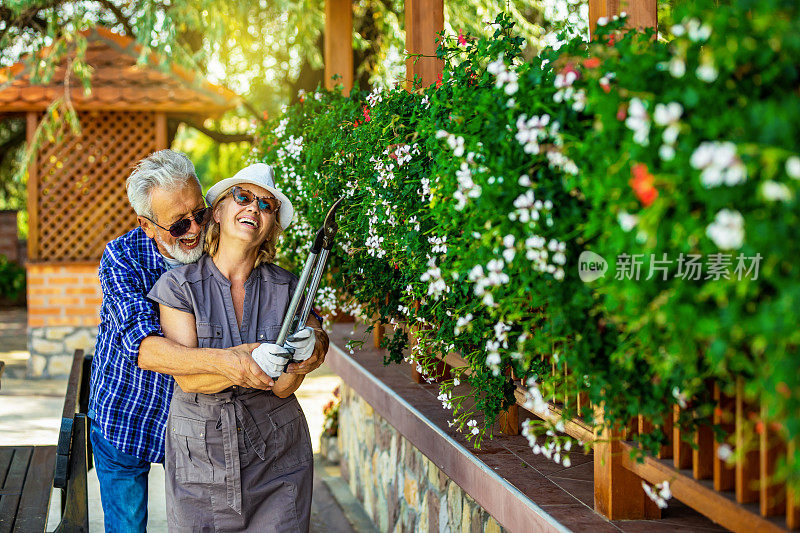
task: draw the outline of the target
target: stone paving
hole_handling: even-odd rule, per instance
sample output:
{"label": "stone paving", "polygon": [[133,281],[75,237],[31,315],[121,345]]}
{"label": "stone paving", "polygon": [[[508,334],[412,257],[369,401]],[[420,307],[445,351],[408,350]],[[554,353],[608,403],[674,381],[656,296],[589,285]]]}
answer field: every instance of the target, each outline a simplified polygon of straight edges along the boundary
{"label": "stone paving", "polygon": [[[24,309],[0,310],[0,359],[7,364],[0,388],[0,445],[53,444],[57,442],[66,383],[66,379],[24,379],[29,355],[26,350],[25,318]],[[322,407],[332,398],[332,392],[342,381],[324,365],[307,377],[297,394],[307,418],[315,453],[319,451],[319,442],[323,424]],[[322,533],[347,533],[359,530],[352,527],[325,483],[315,474],[311,531]],[[149,478],[150,503],[148,521],[148,531],[166,531],[166,512],[164,506],[164,469],[159,465],[153,465]],[[91,531],[103,531],[103,519],[97,477],[93,469],[88,478],[90,521]],[[55,492],[51,504],[47,530],[52,532],[59,519],[59,497]]]}

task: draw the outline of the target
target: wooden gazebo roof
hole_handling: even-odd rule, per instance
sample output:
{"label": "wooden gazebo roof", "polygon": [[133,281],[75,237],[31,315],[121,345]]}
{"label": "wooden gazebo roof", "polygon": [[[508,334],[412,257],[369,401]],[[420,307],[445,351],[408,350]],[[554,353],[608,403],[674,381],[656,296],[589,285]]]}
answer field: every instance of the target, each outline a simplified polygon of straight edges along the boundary
{"label": "wooden gazebo roof", "polygon": [[[102,27],[95,27],[82,33],[88,40],[85,61],[92,68],[91,91],[87,96],[80,82],[73,76],[70,80],[70,100],[76,109],[93,110],[158,111],[170,114],[215,115],[237,105],[239,97],[228,89],[212,84],[181,67],[163,62],[159,67],[136,64],[142,48],[132,38],[114,33]],[[65,62],[61,61],[52,78],[45,84],[31,84],[28,66],[21,62],[0,71],[0,113],[12,113],[45,110],[51,102],[65,93]]]}

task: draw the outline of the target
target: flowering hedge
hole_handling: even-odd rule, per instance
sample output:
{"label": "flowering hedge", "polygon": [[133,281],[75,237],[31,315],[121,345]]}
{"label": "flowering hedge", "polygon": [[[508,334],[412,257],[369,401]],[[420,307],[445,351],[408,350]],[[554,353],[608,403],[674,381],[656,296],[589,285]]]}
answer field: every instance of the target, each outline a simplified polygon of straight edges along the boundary
{"label": "flowering hedge", "polygon": [[[407,339],[401,332],[386,339],[390,361],[413,360],[425,374],[432,372],[438,357],[457,349],[469,363],[471,373],[456,371],[454,381],[442,384],[441,401],[454,411],[454,422],[479,445],[501,409],[515,401],[506,369],[524,378],[533,411],[547,410],[545,398],[568,391],[584,390],[593,404],[603,405],[606,423],[624,423],[640,413],[660,425],[673,402],[686,408],[687,426],[709,423],[714,407],[709,384],[713,379],[732,395],[736,376],[744,378],[748,393],[765,401],[766,417],[790,440],[800,435],[800,376],[798,369],[800,278],[794,260],[799,257],[797,196],[800,185],[799,15],[793,2],[771,0],[720,6],[700,1],[676,10],[668,41],[646,32],[623,31],[624,20],[604,21],[590,44],[574,38],[527,61],[505,16],[498,16],[492,39],[446,38],[438,50],[446,65],[440,83],[410,93],[398,88],[342,96],[325,90],[310,94],[261,131],[255,157],[278,167],[281,184],[296,201],[301,220],[284,236],[285,261],[300,265],[312,231],[336,197],[346,196],[340,219],[340,236],[323,305],[420,326],[421,340],[412,352],[403,352]],[[550,430],[544,442],[536,440],[533,421],[524,428],[534,450],[564,463],[570,444]],[[659,429],[637,438],[652,451],[665,437]],[[563,413],[593,423],[593,413],[576,411],[573,401]],[[550,375],[552,361],[570,372]]]}

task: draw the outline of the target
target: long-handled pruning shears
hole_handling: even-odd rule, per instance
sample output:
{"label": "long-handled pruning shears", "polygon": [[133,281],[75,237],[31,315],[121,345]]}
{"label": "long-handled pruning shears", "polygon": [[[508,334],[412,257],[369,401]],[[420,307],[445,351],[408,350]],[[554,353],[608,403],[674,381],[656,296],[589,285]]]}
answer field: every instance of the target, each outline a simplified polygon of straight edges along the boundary
{"label": "long-handled pruning shears", "polygon": [[[335,219],[336,212],[342,200],[341,198],[335,202],[326,215],[323,224],[317,232],[294,293],[275,344],[285,347],[292,354],[293,349],[284,345],[291,329],[296,333],[304,328],[320,283],[323,271],[334,242],[334,238],[338,230],[338,226]],[[309,290],[305,297],[304,303],[296,320],[297,309],[305,291],[307,285]]]}

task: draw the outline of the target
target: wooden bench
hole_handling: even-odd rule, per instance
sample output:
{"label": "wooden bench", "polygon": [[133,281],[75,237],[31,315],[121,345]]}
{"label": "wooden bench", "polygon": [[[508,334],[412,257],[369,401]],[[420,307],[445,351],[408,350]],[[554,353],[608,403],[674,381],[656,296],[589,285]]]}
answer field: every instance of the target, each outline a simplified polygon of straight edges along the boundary
{"label": "wooden bench", "polygon": [[88,395],[91,358],[85,358],[82,350],[77,350],[74,355],[66,393],[58,442],[57,446],[0,446],[0,533],[11,533],[44,532],[46,525],[53,486],[61,489],[61,504],[62,520],[55,531],[61,533],[88,532],[88,512],[87,473],[90,466],[90,447],[88,439]]}

